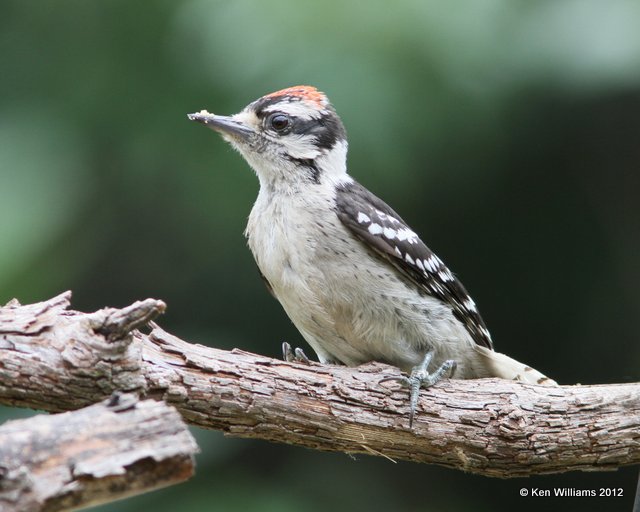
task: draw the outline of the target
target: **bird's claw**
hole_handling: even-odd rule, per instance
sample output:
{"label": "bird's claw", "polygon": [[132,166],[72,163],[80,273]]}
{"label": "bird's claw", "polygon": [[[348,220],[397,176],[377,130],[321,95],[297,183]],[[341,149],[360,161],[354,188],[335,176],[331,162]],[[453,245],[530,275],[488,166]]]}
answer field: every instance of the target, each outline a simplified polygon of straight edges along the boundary
{"label": "bird's claw", "polygon": [[410,388],[410,408],[409,427],[411,428],[417,407],[420,388],[422,387],[427,388],[432,386],[441,380],[448,371],[450,376],[453,377],[457,366],[456,360],[445,360],[434,372],[429,373],[428,368],[434,353],[433,351],[428,351],[421,363],[413,368],[409,376],[396,376],[383,378],[380,382],[395,381],[406,387]]}
{"label": "bird's claw", "polygon": [[287,342],[282,342],[282,349],[283,359],[288,362],[294,362],[308,364],[310,363],[310,359],[306,355],[302,349],[298,347],[292,349],[291,345]]}

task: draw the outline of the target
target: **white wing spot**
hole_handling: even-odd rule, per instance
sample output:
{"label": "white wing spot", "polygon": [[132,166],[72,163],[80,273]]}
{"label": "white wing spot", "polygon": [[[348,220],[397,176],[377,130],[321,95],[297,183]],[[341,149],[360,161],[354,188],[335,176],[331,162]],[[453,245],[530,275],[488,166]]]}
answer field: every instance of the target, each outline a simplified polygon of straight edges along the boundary
{"label": "white wing spot", "polygon": [[388,227],[385,227],[383,233],[385,237],[391,240],[395,239],[397,234],[396,230]]}
{"label": "white wing spot", "polygon": [[376,235],[382,233],[384,229],[380,225],[376,223],[373,223],[368,226],[368,230],[372,235]]}
{"label": "white wing spot", "polygon": [[357,220],[359,223],[363,223],[370,222],[371,220],[369,216],[362,212],[359,212],[358,215]]}
{"label": "white wing spot", "polygon": [[380,219],[384,221],[388,221],[392,224],[399,224],[400,222],[399,220],[393,217],[388,215],[381,211],[376,209],[376,213]]}
{"label": "white wing spot", "polygon": [[411,256],[407,253],[405,256],[405,260],[412,265],[415,265],[415,262]]}
{"label": "white wing spot", "polygon": [[418,259],[416,260],[416,264],[424,273],[425,268],[423,263],[422,260]]}
{"label": "white wing spot", "polygon": [[408,240],[410,244],[414,244],[418,242],[418,238],[417,234],[410,229],[408,228],[404,228],[397,231],[397,237],[399,241]]}
{"label": "white wing spot", "polygon": [[439,263],[441,263],[437,257],[438,256],[436,256],[432,254],[426,261],[425,259],[425,265],[427,269],[434,273],[438,272]]}
{"label": "white wing spot", "polygon": [[395,253],[400,257],[402,257],[402,254],[400,250],[396,245],[394,248]]}
{"label": "white wing spot", "polygon": [[357,219],[359,223],[371,222],[371,218],[366,214],[362,212],[359,212],[358,215]]}
{"label": "white wing spot", "polygon": [[473,312],[477,312],[477,308],[475,303],[471,297],[467,297],[463,304],[466,309]]}
{"label": "white wing spot", "polygon": [[446,268],[445,268],[439,272],[439,275],[442,280],[446,282],[447,281],[451,281],[455,280],[451,272]]}

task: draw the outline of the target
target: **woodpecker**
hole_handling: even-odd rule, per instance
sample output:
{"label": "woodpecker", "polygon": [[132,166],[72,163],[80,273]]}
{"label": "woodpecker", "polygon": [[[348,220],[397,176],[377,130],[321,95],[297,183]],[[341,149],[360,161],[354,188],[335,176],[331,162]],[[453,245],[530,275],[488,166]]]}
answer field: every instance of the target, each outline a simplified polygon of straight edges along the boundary
{"label": "woodpecker", "polygon": [[[324,93],[311,86],[294,86],[262,96],[233,116],[216,115],[203,110],[187,117],[216,131],[242,155],[259,178],[260,188],[244,234],[266,284],[321,362],[356,366],[373,360],[390,364],[409,374],[395,379],[411,388],[410,425],[414,418],[420,388],[433,385],[449,372],[460,378],[496,377],[543,385],[557,385],[554,381],[534,369],[493,350],[492,339],[476,305],[460,281],[393,209],[346,173],[347,140],[344,125]],[[305,359],[304,352],[297,349],[294,357],[288,344],[284,344],[285,358]]]}

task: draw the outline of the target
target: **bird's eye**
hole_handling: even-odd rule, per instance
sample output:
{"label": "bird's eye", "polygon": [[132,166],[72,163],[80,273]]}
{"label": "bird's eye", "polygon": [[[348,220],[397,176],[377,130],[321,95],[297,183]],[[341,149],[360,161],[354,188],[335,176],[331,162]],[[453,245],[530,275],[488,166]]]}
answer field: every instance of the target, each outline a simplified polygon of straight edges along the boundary
{"label": "bird's eye", "polygon": [[278,133],[283,134],[287,132],[292,124],[290,116],[280,113],[272,114],[268,119],[268,126]]}

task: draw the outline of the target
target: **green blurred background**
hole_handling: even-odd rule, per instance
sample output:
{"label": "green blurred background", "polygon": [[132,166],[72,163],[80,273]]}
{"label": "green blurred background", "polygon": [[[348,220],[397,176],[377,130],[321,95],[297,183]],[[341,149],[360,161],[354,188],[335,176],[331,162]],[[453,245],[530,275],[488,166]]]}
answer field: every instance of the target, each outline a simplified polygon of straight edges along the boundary
{"label": "green blurred background", "polygon": [[[301,338],[263,286],[241,233],[259,185],[245,163],[214,134],[188,121],[185,114],[204,108],[228,115],[261,95],[289,85],[314,84],[329,95],[350,133],[350,173],[396,208],[461,278],[480,306],[498,349],[532,365],[563,383],[606,383],[639,381],[640,247],[640,2],[587,0],[335,1],[70,1],[0,1],[0,304],[15,296],[23,303],[43,300],[65,290],[73,290],[73,309],[88,311],[151,297],[164,299],[170,307],[159,323],[183,339],[229,349],[236,347],[278,357],[282,340],[301,345]],[[100,511],[200,511],[447,510],[630,509],[637,479],[637,467],[610,473],[580,473],[502,481],[431,466],[319,452],[249,440],[224,438],[220,433],[194,430],[202,447],[196,477],[187,484],[102,507]],[[520,498],[522,487],[623,487],[625,498]],[[26,413],[2,408],[3,419]]]}

